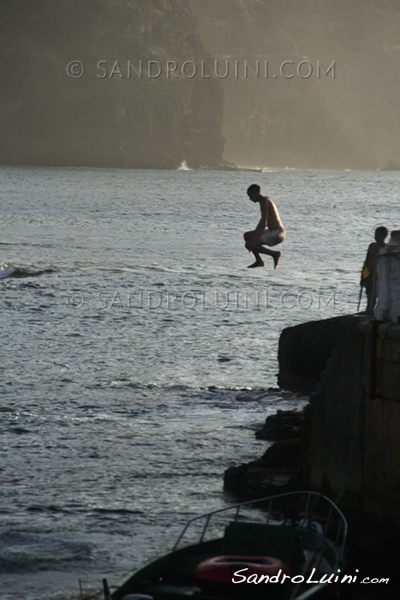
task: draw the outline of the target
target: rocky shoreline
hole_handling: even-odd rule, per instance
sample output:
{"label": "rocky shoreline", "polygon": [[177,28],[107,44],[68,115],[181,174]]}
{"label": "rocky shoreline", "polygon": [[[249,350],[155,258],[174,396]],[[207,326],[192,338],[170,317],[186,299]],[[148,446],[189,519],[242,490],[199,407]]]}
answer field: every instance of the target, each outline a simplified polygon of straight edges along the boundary
{"label": "rocky shoreline", "polygon": [[[274,415],[268,417],[261,429],[256,432],[256,438],[274,442],[259,459],[242,465],[230,467],[224,473],[224,490],[236,494],[242,499],[252,499],[267,495],[289,491],[309,486],[303,463],[304,453],[304,430],[307,407],[305,409],[284,411],[280,410]],[[286,328],[281,333],[278,352],[279,366],[278,382],[281,389],[308,394],[314,393],[339,338],[342,328],[347,327],[353,316],[344,316],[318,322],[318,327],[312,322]]]}
{"label": "rocky shoreline", "polygon": [[[240,500],[250,500],[271,495],[308,488],[308,482],[302,467],[303,450],[302,443],[302,428],[307,407],[303,409],[290,411],[279,411],[274,415],[268,417],[263,427],[255,433],[256,438],[274,442],[259,459],[245,464],[228,468],[224,475],[224,490],[233,494]],[[361,514],[355,511],[345,511],[349,524],[349,532],[347,548],[347,573],[359,573],[364,577],[373,577],[383,579],[389,578],[389,585],[364,586],[357,583],[340,588],[340,599],[345,600],[381,600],[387,598],[391,600],[400,593],[400,585],[397,579],[397,567],[394,560],[397,551],[400,530],[390,522]]]}
{"label": "rocky shoreline", "polygon": [[[307,465],[307,452],[311,451],[309,437],[313,435],[309,427],[310,413],[313,403],[321,401],[321,391],[327,386],[325,370],[330,370],[332,361],[336,365],[334,351],[341,338],[347,344],[347,337],[366,317],[351,315],[314,323],[307,323],[282,331],[279,347],[279,383],[282,388],[310,394],[310,403],[300,410],[279,411],[266,419],[265,424],[255,434],[257,438],[273,442],[259,459],[226,469],[224,476],[224,490],[235,495],[241,501],[302,489],[314,489],[311,483]],[[397,567],[395,559],[400,537],[400,525],[391,520],[361,509],[347,502],[345,496],[330,493],[329,484],[326,489],[317,490],[329,495],[344,511],[349,523],[349,532],[347,550],[347,572],[353,572],[357,569],[363,577],[389,578],[389,585],[364,586],[357,583],[340,590],[340,598],[358,600],[371,600],[397,597],[400,590],[400,583],[397,579]],[[339,347],[339,354],[344,352]]]}
{"label": "rocky shoreline", "polygon": [[299,466],[299,454],[301,450],[301,427],[304,421],[304,410],[294,410],[292,411],[280,411],[276,414],[268,417],[263,427],[256,432],[256,438],[274,442],[266,451],[261,458],[239,466],[228,467],[224,475],[224,490],[237,494],[242,499],[253,499],[265,496],[288,491],[296,487],[295,483]]}

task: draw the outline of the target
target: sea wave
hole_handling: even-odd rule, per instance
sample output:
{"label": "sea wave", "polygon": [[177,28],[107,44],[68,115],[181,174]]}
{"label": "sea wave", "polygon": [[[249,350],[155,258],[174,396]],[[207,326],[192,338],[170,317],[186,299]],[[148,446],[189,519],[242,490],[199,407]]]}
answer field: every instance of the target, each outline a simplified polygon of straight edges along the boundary
{"label": "sea wave", "polygon": [[4,263],[0,265],[0,279],[13,278],[19,278],[32,277],[37,276],[54,272],[54,268],[50,267],[43,268],[39,268],[32,265],[17,265],[10,263]]}

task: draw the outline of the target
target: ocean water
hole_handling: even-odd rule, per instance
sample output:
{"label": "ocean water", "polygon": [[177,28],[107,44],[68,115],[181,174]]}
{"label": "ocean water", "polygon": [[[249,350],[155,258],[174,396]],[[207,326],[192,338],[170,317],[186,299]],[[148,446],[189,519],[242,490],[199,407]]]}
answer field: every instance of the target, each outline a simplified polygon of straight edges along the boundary
{"label": "ocean water", "polygon": [[[222,489],[225,468],[257,458],[265,451],[268,443],[256,440],[253,432],[276,410],[302,406],[307,399],[276,388],[278,336],[285,326],[357,311],[361,265],[376,226],[384,224],[391,230],[400,227],[399,200],[400,172],[329,172],[274,170],[264,172],[149,171],[103,169],[0,167],[0,314],[2,341],[0,352],[0,512],[0,572],[3,600],[66,600],[79,597],[80,590],[98,589],[106,576],[111,587],[142,561],[168,548],[187,519],[200,512],[217,508],[233,500]],[[254,181],[276,202],[287,233],[279,266],[274,271],[271,258],[263,269],[246,269],[253,260],[243,246],[242,233],[256,226],[260,209],[246,198],[246,188]]]}

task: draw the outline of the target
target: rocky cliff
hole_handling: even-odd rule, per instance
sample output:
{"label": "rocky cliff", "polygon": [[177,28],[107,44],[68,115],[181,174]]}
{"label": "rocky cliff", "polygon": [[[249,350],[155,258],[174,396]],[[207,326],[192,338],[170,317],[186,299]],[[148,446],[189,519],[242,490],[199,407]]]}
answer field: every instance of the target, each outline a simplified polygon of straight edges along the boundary
{"label": "rocky cliff", "polygon": [[335,0],[162,0],[35,0],[2,0],[0,24],[0,71],[2,83],[0,95],[0,122],[2,130],[1,163],[175,168],[184,160],[192,167],[219,167],[225,161],[247,167],[268,167],[378,169],[400,169],[400,122],[398,118],[400,50],[398,39],[400,12],[399,0]]}
{"label": "rocky cliff", "polygon": [[[400,6],[398,0],[355,0],[350,3],[346,0],[291,0],[192,0],[204,44],[220,65],[220,75],[224,75],[226,60],[231,64],[230,75],[220,80],[225,92],[224,135],[226,139],[225,158],[243,166],[351,169],[373,169],[400,168],[400,121],[398,117],[400,82],[397,75],[400,65],[400,47],[398,41],[400,22]],[[245,68],[246,60],[249,67],[246,77]],[[259,60],[259,74],[255,71]]]}
{"label": "rocky cliff", "polygon": [[[219,81],[198,76],[192,77],[191,62],[183,73],[179,70],[186,61],[200,62],[209,58],[201,41],[190,3],[184,0],[70,0],[66,2],[59,0],[8,0],[2,2],[0,26],[1,51],[0,68],[2,83],[0,97],[0,119],[2,131],[0,163],[86,166],[149,167],[175,168],[184,160],[192,167],[218,167],[222,161],[223,140],[221,130],[223,95]],[[177,70],[167,73],[167,61],[176,62]]]}

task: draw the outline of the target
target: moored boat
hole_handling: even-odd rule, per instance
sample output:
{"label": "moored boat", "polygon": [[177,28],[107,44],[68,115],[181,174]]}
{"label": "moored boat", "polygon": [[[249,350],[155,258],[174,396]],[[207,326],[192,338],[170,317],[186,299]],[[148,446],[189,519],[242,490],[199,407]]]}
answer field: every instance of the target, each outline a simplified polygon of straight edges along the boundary
{"label": "moored boat", "polygon": [[195,517],[187,523],[171,551],[134,572],[110,595],[105,583],[105,600],[137,600],[146,598],[156,600],[177,600],[188,598],[210,600],[260,597],[283,600],[304,600],[333,588],[332,583],[338,582],[344,563],[344,555],[347,533],[347,521],[340,509],[325,495],[308,492],[291,492],[254,501],[241,503]]}

